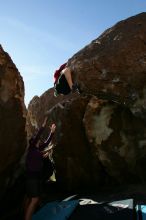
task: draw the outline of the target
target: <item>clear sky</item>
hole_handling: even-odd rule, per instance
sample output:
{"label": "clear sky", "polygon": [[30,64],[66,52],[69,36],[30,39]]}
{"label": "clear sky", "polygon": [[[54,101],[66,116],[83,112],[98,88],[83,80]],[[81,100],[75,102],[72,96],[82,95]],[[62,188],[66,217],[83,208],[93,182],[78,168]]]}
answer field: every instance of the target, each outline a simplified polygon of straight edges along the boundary
{"label": "clear sky", "polygon": [[25,85],[25,102],[27,106],[35,94],[39,96],[49,88],[53,87],[53,71],[70,58],[77,52],[96,38],[106,29],[112,26],[119,21],[142,12],[146,12],[146,0],[0,0],[0,43],[3,47],[5,51],[9,53],[13,61],[16,65],[23,78]]}

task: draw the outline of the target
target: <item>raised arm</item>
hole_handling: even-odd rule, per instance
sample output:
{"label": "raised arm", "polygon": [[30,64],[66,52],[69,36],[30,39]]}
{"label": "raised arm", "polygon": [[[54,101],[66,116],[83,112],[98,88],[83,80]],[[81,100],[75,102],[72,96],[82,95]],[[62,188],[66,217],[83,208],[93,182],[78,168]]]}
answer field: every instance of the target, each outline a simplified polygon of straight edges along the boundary
{"label": "raised arm", "polygon": [[43,122],[42,127],[44,128],[46,125],[48,117],[46,116]]}
{"label": "raised arm", "polygon": [[55,123],[54,125],[53,123],[50,128],[51,130],[47,138],[44,143],[39,146],[39,149],[42,150],[47,146],[48,146],[48,145],[51,141],[55,131],[56,127]]}
{"label": "raised arm", "polygon": [[45,117],[45,118],[42,125],[36,134],[37,135],[35,135],[30,139],[30,143],[31,145],[35,145],[38,141],[43,131],[47,121],[47,117]]}

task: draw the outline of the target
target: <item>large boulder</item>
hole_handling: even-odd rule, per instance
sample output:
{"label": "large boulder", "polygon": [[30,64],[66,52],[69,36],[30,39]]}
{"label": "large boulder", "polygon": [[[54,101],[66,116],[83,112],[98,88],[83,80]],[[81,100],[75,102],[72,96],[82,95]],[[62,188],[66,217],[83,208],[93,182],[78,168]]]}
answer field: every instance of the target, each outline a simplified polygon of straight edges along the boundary
{"label": "large boulder", "polygon": [[[72,71],[73,80],[78,83],[82,92],[81,95],[74,95],[54,98],[52,89],[49,90],[40,97],[32,100],[29,106],[29,121],[31,129],[40,126],[43,120],[45,111],[48,111],[48,120],[50,124],[53,120],[56,124],[57,128],[54,140],[56,146],[54,154],[57,170],[57,179],[60,185],[67,189],[83,188],[83,186],[111,186],[115,184],[141,183],[146,181],[146,175],[144,171],[146,166],[146,130],[145,126],[146,116],[146,105],[145,101],[146,81],[146,56],[145,52],[146,48],[146,33],[145,29],[146,19],[146,12],[120,22],[103,33],[100,37],[96,39],[72,57],[69,61],[69,65]],[[49,125],[45,130],[49,132]]]}
{"label": "large boulder", "polygon": [[115,101],[121,104],[128,106],[135,115],[139,115],[141,117],[145,117],[146,111],[146,43],[146,31],[145,27],[146,21],[146,13],[141,13],[118,23],[114,26],[105,31],[101,36],[94,40],[88,45],[77,53],[70,59],[69,63],[75,80],[77,81],[84,93],[92,94],[96,95],[101,98],[110,100]]}
{"label": "large boulder", "polygon": [[23,80],[18,70],[8,54],[7,54],[0,45],[0,196],[5,191],[7,187],[11,185],[17,175],[17,173],[19,166],[19,162],[25,149],[26,145],[26,133],[25,129],[26,117],[26,109],[24,103],[24,85]]}

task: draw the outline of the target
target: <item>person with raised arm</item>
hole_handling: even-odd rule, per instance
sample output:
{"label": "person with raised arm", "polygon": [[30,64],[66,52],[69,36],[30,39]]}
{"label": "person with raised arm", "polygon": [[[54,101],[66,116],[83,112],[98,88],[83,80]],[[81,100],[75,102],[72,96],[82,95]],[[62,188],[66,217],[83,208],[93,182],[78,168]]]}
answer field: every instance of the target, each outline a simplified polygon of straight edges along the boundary
{"label": "person with raised arm", "polygon": [[47,117],[46,117],[41,127],[35,136],[34,136],[30,139],[29,144],[28,151],[26,157],[26,192],[27,198],[25,204],[25,220],[31,220],[32,218],[32,216],[38,205],[40,201],[40,199],[42,192],[42,180],[43,164],[43,160],[44,158],[42,152],[43,149],[48,146],[48,145],[51,141],[57,125],[53,124],[50,127],[50,132],[46,140],[42,143],[41,142],[40,138],[41,134],[42,134],[47,122]]}

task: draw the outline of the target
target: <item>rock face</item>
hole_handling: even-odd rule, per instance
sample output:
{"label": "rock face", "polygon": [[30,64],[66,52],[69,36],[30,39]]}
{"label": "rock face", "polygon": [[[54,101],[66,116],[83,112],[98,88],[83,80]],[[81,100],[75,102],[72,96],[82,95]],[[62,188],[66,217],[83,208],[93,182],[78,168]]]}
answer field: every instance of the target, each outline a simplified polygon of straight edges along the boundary
{"label": "rock face", "polygon": [[[83,120],[85,112],[86,107],[89,101],[89,97],[81,97],[77,95],[69,95],[64,97],[60,96],[61,97],[54,98],[53,93],[53,89],[51,89],[46,92],[40,97],[34,97],[30,103],[28,109],[28,119],[29,134],[35,133],[35,127],[38,128],[41,124],[43,120],[46,111],[48,115],[48,124],[43,138],[47,137],[47,132],[49,132],[49,126],[53,121],[57,127],[53,142],[57,145],[54,150],[54,157],[56,165],[57,171],[57,180],[62,188],[69,190],[77,188],[81,186],[87,186],[92,183],[91,179],[93,178],[91,149],[90,149],[83,124]],[[98,174],[96,178],[97,182],[100,183],[100,176],[102,175],[101,171],[101,167],[96,160],[96,166],[98,163],[98,167],[96,167],[96,173]]]}
{"label": "rock face", "polygon": [[133,113],[142,117],[145,117],[146,109],[146,60],[146,30],[145,26],[146,18],[146,13],[142,13],[138,15],[125,20],[118,23],[114,26],[103,33],[100,37],[96,39],[90,44],[73,56],[69,62],[75,79],[79,84],[84,92],[97,95],[99,97],[110,100],[116,101],[122,104],[128,105]]}
{"label": "rock face", "polygon": [[19,166],[19,161],[21,157],[24,152],[26,145],[26,134],[25,130],[26,116],[26,111],[24,103],[24,86],[22,78],[16,67],[9,56],[6,52],[5,53],[3,49],[0,45],[0,196],[7,187],[11,184],[14,179],[14,173],[16,176],[16,171]]}
{"label": "rock face", "polygon": [[27,114],[27,130],[28,138],[34,133],[36,128],[37,129],[40,127],[43,120],[46,115],[47,114],[48,114],[50,109],[52,108],[53,109],[57,107],[57,104],[64,100],[67,100],[73,96],[71,95],[69,95],[65,97],[59,96],[56,98],[54,98],[54,89],[50,89],[44,93],[41,97],[36,96],[34,97],[33,98],[29,104]]}
{"label": "rock face", "polygon": [[[145,166],[146,168],[146,107],[145,99],[146,83],[146,24],[146,12],[120,22],[111,28],[105,31],[100,37],[96,39],[76,54],[69,60],[69,64],[72,71],[73,78],[79,85],[82,91],[82,95],[74,95],[61,97],[57,98],[53,97],[52,89],[43,94],[40,98],[34,98],[29,105],[28,115],[30,132],[36,127],[40,126],[46,111],[48,111],[48,122],[56,122],[57,128],[54,140],[56,144],[54,155],[57,171],[57,179],[60,185],[66,189],[75,189],[89,186],[93,186],[97,188],[100,186],[113,186],[114,184],[141,183],[146,181]],[[62,109],[58,103],[62,103]],[[47,126],[46,132],[50,129]]]}
{"label": "rock face", "polygon": [[108,174],[114,178],[118,183],[137,183],[146,180],[146,176],[143,171],[144,164],[143,163],[146,153],[145,149],[146,145],[146,131],[145,122],[141,119],[135,117],[129,109],[111,102],[111,103],[99,99],[95,97],[92,97],[89,102],[87,106],[85,114],[83,119],[87,137],[91,145],[92,153],[94,157],[94,161],[100,160],[102,165]]}

